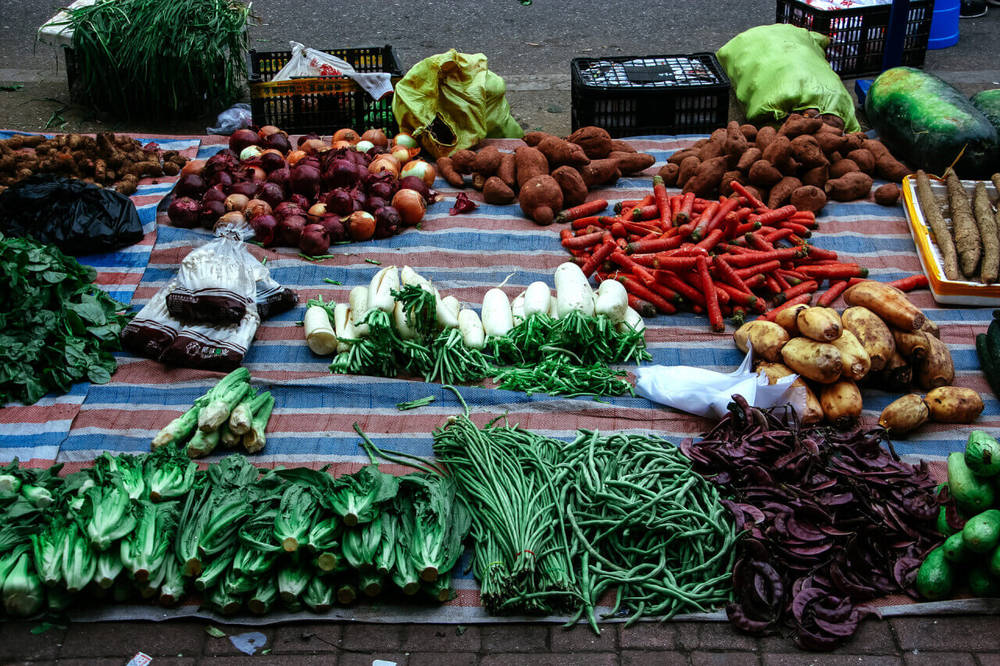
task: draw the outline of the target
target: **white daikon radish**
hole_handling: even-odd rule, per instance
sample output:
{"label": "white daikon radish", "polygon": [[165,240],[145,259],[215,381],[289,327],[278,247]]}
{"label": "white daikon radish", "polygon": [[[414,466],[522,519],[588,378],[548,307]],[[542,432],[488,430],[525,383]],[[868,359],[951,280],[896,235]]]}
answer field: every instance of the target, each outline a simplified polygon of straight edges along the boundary
{"label": "white daikon radish", "polygon": [[526,316],[524,306],[526,296],[525,292],[520,292],[511,302],[512,319],[515,325],[515,326],[523,322]]}
{"label": "white daikon radish", "polygon": [[459,301],[453,296],[442,298],[437,290],[434,289],[436,304],[436,320],[438,325],[445,329],[457,328],[459,324],[457,317],[460,307]]}
{"label": "white daikon radish", "polygon": [[388,313],[393,312],[395,301],[391,291],[400,289],[400,282],[399,273],[396,266],[389,266],[378,271],[372,279],[369,286],[369,296],[371,308],[381,310]]}
{"label": "white daikon radish", "polygon": [[474,310],[463,308],[458,315],[459,327],[465,346],[474,349],[482,349],[485,345],[485,333],[483,325],[478,315]]}
{"label": "white daikon radish", "polygon": [[628,294],[620,281],[608,279],[603,281],[597,289],[595,301],[595,314],[607,316],[611,321],[616,323],[624,321],[628,305]]}
{"label": "white daikon radish", "polygon": [[357,286],[352,289],[349,295],[349,303],[352,316],[352,323],[356,326],[362,325],[366,318],[370,308],[370,295],[369,288],[364,286]]}
{"label": "white daikon radish", "polygon": [[627,307],[626,310],[624,320],[617,325],[618,330],[623,331],[627,331],[627,326],[638,332],[643,332],[645,328],[645,324],[643,318],[637,311],[630,307]]}
{"label": "white daikon radish", "polygon": [[554,276],[556,291],[557,310],[560,318],[575,310],[587,315],[594,315],[594,295],[587,278],[577,264],[570,262],[566,262],[557,267]]}
{"label": "white daikon radish", "polygon": [[530,284],[525,291],[524,309],[524,313],[526,317],[532,314],[543,313],[548,313],[551,301],[551,291],[549,287],[545,282],[537,281]]}
{"label": "white daikon radish", "polygon": [[417,334],[409,324],[407,315],[404,307],[401,302],[396,302],[393,311],[393,326],[402,339],[413,339],[417,338]]}
{"label": "white daikon radish", "polygon": [[[334,325],[336,337],[346,339],[353,339],[357,337],[351,318],[350,307],[346,304],[337,303],[334,308]],[[350,344],[338,339],[337,352],[341,353],[349,350]]]}
{"label": "white daikon radish", "polygon": [[501,337],[506,335],[513,326],[513,315],[510,302],[505,292],[498,288],[492,288],[484,296],[482,310],[482,322],[486,335],[492,337]]}
{"label": "white daikon radish", "polygon": [[337,348],[337,337],[325,308],[318,305],[308,306],[303,318],[303,325],[306,342],[312,352],[318,355],[327,355],[333,353]]}
{"label": "white daikon radish", "polygon": [[555,319],[559,318],[557,303],[557,299],[551,297],[550,301],[548,313],[551,318]]}
{"label": "white daikon radish", "polygon": [[400,280],[402,285],[413,285],[421,287],[426,291],[432,292],[433,288],[431,282],[417,273],[417,272],[407,265],[400,270]]}

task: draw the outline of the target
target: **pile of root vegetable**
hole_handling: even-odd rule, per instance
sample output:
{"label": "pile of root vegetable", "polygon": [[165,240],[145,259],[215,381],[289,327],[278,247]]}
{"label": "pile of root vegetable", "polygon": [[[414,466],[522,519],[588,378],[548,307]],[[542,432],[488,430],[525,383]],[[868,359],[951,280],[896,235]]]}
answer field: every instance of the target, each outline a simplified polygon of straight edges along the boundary
{"label": "pile of root vegetable", "polygon": [[77,134],[65,134],[47,138],[41,135],[16,135],[0,141],[0,193],[7,187],[35,174],[51,174],[77,178],[89,183],[112,187],[122,194],[130,195],[136,192],[139,180],[143,178],[177,175],[188,160],[174,151],[162,151],[156,143],[141,144],[133,138],[102,131],[94,137]]}
{"label": "pile of root vegetable", "polygon": [[679,447],[700,472],[721,488],[738,529],[748,533],[740,542],[732,579],[736,600],[726,608],[731,622],[737,629],[754,634],[793,632],[797,644],[804,649],[830,650],[852,637],[865,613],[864,602],[901,591],[916,598],[914,583],[922,557],[944,539],[935,526],[939,511],[934,482],[924,462],[915,467],[899,460],[882,430],[837,432],[826,428],[801,426],[789,410],[764,411],[750,407],[741,396],[735,396],[729,413],[699,441],[684,440]]}
{"label": "pile of root vegetable", "polygon": [[828,200],[847,201],[868,198],[873,184],[873,176],[890,181],[875,191],[875,202],[885,205],[896,205],[900,192],[898,184],[911,170],[894,158],[882,142],[859,132],[844,135],[843,120],[810,110],[809,115],[793,113],[776,129],[732,122],[725,128],[715,130],[708,139],[699,140],[690,148],[673,153],[659,173],[668,186],[674,186],[702,197],[731,194],[733,182],[743,185],[770,208],[777,208],[789,202],[801,210],[820,211]]}

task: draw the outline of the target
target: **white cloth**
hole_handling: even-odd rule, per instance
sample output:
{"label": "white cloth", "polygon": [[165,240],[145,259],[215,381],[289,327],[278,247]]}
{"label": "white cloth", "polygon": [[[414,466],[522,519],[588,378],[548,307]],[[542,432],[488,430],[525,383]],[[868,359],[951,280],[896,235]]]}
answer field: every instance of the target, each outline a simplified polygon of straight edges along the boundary
{"label": "white cloth", "polygon": [[392,91],[391,77],[389,73],[380,72],[368,73],[359,73],[347,62],[337,57],[305,46],[293,40],[290,44],[292,56],[288,63],[270,80],[275,81],[283,81],[298,77],[315,77],[345,75],[359,84],[372,98],[377,100]]}

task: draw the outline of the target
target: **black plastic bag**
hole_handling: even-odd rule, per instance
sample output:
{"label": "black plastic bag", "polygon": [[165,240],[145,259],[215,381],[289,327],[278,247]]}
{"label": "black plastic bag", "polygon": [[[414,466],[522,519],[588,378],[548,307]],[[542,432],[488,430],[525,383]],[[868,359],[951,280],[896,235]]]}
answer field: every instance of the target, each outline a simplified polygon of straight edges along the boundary
{"label": "black plastic bag", "polygon": [[29,236],[41,242],[55,245],[67,254],[78,256],[113,251],[136,243],[143,238],[142,224],[135,206],[130,198],[115,191],[74,179],[38,174],[23,180],[0,193],[0,231],[9,236]]}

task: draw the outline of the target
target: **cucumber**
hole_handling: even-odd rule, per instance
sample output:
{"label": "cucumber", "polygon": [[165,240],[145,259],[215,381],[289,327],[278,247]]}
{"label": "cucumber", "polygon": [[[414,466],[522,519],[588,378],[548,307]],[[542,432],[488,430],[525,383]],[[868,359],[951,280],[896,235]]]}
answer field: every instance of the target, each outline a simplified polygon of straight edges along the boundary
{"label": "cucumber", "polygon": [[958,563],[963,562],[970,555],[964,545],[963,533],[960,531],[949,536],[941,546],[946,560],[952,563]]}
{"label": "cucumber", "polygon": [[970,568],[968,575],[968,580],[970,591],[974,597],[994,597],[1000,595],[1000,583],[993,577],[985,566],[980,565]]}
{"label": "cucumber", "polygon": [[905,161],[911,166],[941,175],[961,152],[962,156],[954,169],[964,178],[988,178],[997,169],[999,140],[998,131],[982,112],[954,87],[932,74],[910,67],[897,67],[885,71],[874,80],[866,98],[865,109],[869,122],[896,157]]}
{"label": "cucumber", "polygon": [[972,97],[970,101],[991,123],[1000,133],[1000,89],[994,89],[981,91]]}
{"label": "cucumber", "polygon": [[965,463],[974,474],[979,477],[993,477],[1000,473],[1000,444],[997,440],[980,430],[975,430],[970,433],[967,443],[964,456]]}
{"label": "cucumber", "polygon": [[936,526],[939,533],[945,536],[950,536],[956,533],[956,530],[949,525],[947,519],[947,510],[945,505],[940,506]]}
{"label": "cucumber", "polygon": [[981,333],[976,335],[975,343],[977,355],[980,362],[980,367],[995,397],[1000,397],[1000,365],[997,364],[997,356],[992,348],[987,335]]}
{"label": "cucumber", "polygon": [[992,509],[983,512],[969,519],[962,531],[962,541],[965,549],[973,553],[986,553],[996,548],[1000,540],[1000,510]]}
{"label": "cucumber", "polygon": [[950,565],[944,556],[943,550],[939,547],[931,551],[920,566],[915,581],[916,589],[921,596],[932,601],[944,599],[950,595],[953,585],[954,576]]}
{"label": "cucumber", "polygon": [[967,514],[977,514],[992,506],[995,498],[995,492],[993,487],[988,481],[979,479],[975,476],[965,463],[964,452],[955,451],[948,455],[947,464],[949,489],[959,506]]}
{"label": "cucumber", "polygon": [[992,552],[988,561],[988,564],[991,575],[1000,579],[1000,545]]}

